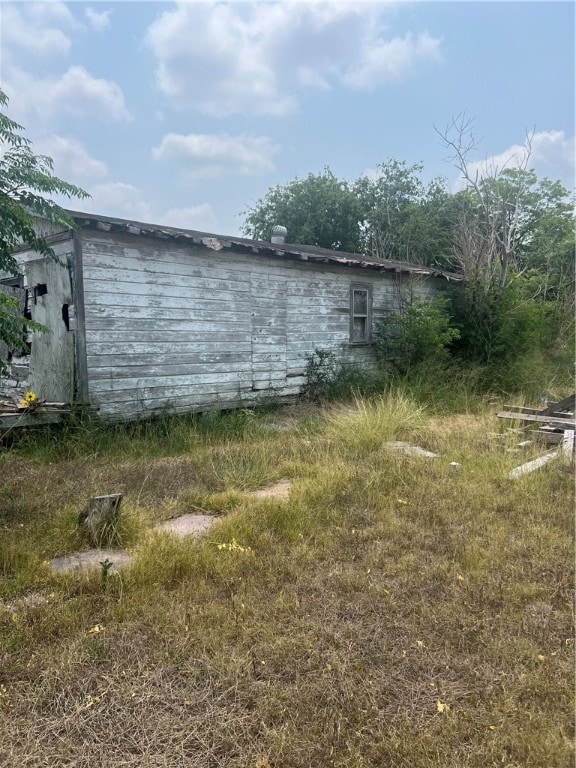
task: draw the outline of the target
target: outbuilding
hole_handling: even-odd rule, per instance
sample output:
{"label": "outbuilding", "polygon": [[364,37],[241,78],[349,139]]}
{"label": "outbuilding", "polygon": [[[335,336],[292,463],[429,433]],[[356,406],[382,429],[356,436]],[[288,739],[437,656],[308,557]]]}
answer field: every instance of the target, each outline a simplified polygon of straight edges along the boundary
{"label": "outbuilding", "polygon": [[252,405],[263,397],[297,395],[304,387],[307,358],[317,349],[333,352],[340,359],[360,363],[370,362],[373,327],[389,313],[398,311],[402,292],[408,289],[427,298],[443,290],[454,274],[402,262],[369,259],[353,254],[284,242],[285,230],[277,228],[272,242],[262,242],[70,211],[77,227],[74,231],[54,231],[54,227],[38,225],[60,261],[47,260],[24,246],[16,255],[22,266],[22,279],[0,279],[0,290],[19,297],[22,311],[50,331],[31,334],[28,355],[0,348],[0,356],[9,364],[10,376],[0,380],[0,398],[16,400],[28,389],[47,402],[89,404],[105,419],[134,419],[164,411],[184,412]]}

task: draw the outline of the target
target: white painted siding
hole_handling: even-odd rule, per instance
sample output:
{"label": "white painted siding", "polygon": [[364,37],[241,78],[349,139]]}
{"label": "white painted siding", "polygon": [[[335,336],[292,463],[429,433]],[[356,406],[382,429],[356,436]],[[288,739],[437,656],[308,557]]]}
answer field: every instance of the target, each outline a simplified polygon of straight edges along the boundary
{"label": "white painted siding", "polygon": [[82,237],[87,364],[90,399],[105,417],[134,417],[167,408],[182,411],[252,402],[266,394],[293,395],[301,390],[307,357],[317,348],[330,349],[351,360],[363,361],[370,357],[370,347],[349,345],[349,317],[350,285],[354,282],[372,285],[374,323],[398,306],[398,278],[359,268],[347,268],[232,253],[137,236],[108,234],[83,230]]}

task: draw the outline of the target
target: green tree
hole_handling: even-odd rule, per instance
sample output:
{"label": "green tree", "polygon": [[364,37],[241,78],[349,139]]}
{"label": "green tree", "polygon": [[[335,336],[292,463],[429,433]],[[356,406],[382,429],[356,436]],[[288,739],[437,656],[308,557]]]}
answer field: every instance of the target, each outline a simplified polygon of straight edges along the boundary
{"label": "green tree", "polygon": [[245,212],[245,221],[242,228],[245,234],[258,240],[269,240],[272,226],[283,225],[288,229],[288,242],[295,244],[305,244],[351,252],[358,252],[361,240],[359,223],[364,216],[357,196],[349,183],[338,179],[328,167],[319,174],[309,174],[305,179],[297,179],[287,184],[273,187],[252,208]]}
{"label": "green tree", "polygon": [[452,234],[460,199],[447,191],[445,179],[437,178],[425,186],[420,177],[424,168],[421,163],[410,165],[403,161],[391,159],[377,166],[377,174],[372,177],[362,176],[355,182],[354,189],[365,211],[363,251],[372,256],[433,266],[449,267],[452,248]]}
{"label": "green tree", "polygon": [[[51,158],[33,153],[31,141],[22,134],[24,128],[0,111],[0,273],[15,276],[20,275],[20,268],[13,251],[20,245],[26,243],[40,254],[49,258],[56,258],[53,251],[42,236],[35,231],[34,220],[39,217],[64,228],[74,228],[74,223],[61,207],[46,196],[57,194],[70,198],[85,198],[89,196],[84,190],[66,182],[53,175],[53,164]],[[0,340],[11,348],[24,347],[23,332],[27,326],[38,328],[19,315],[17,302],[0,291]],[[8,104],[7,96],[0,89],[0,108]],[[0,359],[0,374],[6,369],[4,363]]]}

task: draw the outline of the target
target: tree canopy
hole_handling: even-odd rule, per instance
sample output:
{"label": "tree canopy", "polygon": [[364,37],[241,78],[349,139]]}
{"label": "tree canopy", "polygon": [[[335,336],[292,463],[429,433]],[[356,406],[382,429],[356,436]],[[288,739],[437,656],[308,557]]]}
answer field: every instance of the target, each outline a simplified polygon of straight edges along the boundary
{"label": "tree canopy", "polygon": [[304,244],[369,255],[374,258],[385,258],[448,267],[452,243],[452,226],[462,199],[448,193],[444,179],[436,179],[425,185],[420,178],[423,168],[421,164],[409,165],[402,161],[391,159],[377,167],[373,176],[364,175],[351,182],[337,178],[328,167],[319,174],[309,174],[304,178],[271,188],[264,197],[245,213],[243,232],[254,239],[268,240],[273,225],[281,224],[288,229],[288,242]]}
{"label": "tree canopy", "polygon": [[339,180],[328,167],[319,174],[310,174],[304,179],[296,179],[286,185],[279,185],[270,189],[262,200],[246,212],[243,232],[256,240],[269,240],[272,227],[279,224],[287,227],[289,242],[305,244],[357,253],[361,246],[361,232],[359,226],[363,213],[361,201],[353,188],[347,181]]}

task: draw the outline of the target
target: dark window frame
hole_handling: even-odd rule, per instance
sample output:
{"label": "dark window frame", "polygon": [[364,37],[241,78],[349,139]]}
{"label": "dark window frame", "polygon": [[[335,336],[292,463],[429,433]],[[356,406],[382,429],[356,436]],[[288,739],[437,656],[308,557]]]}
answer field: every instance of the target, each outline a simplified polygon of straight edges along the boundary
{"label": "dark window frame", "polygon": [[[372,332],[372,301],[373,297],[372,290],[372,285],[361,283],[352,283],[350,286],[350,313],[349,336],[349,343],[354,346],[371,344]],[[355,310],[355,292],[366,292],[366,313],[362,313]],[[355,321],[360,319],[364,319],[364,332],[361,339],[357,337],[357,325]]]}

